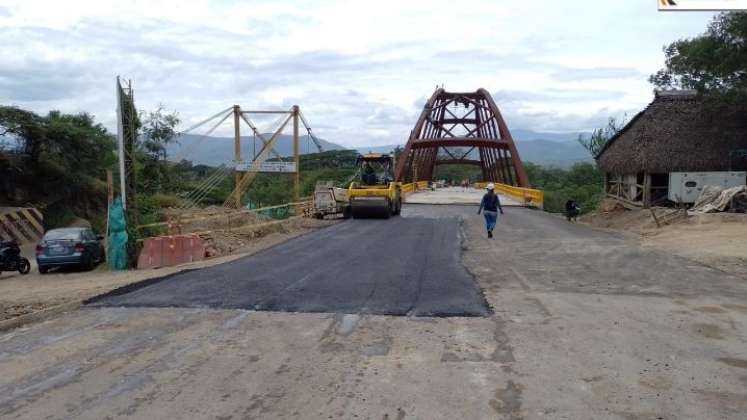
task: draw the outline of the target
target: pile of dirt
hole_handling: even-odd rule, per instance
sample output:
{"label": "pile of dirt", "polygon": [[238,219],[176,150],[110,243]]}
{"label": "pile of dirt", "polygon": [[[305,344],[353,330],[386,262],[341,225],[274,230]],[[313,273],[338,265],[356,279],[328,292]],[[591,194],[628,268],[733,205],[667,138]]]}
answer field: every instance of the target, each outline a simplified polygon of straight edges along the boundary
{"label": "pile of dirt", "polygon": [[228,229],[267,222],[273,219],[251,212],[218,207],[209,207],[202,209],[169,209],[165,211],[165,215],[169,223],[169,233],[195,233],[213,230]]}
{"label": "pile of dirt", "polygon": [[685,257],[720,269],[727,272],[747,278],[747,227],[747,214],[731,213],[696,213],[671,226],[665,226],[654,234],[646,236],[643,241],[644,245],[671,251]]}
{"label": "pile of dirt", "polygon": [[[657,227],[650,210],[638,209],[629,209],[616,200],[604,199],[595,211],[579,217],[580,221],[596,227],[626,231],[641,234],[645,234]],[[670,209],[654,209],[655,212],[662,213]]]}
{"label": "pile of dirt", "polygon": [[203,231],[198,234],[206,244],[206,253],[208,258],[239,252],[242,252],[254,242],[261,238],[274,233],[292,233],[303,232],[335,223],[335,221],[329,220],[320,220],[301,217],[293,217],[283,220],[273,220],[225,229],[217,229],[209,231]]}
{"label": "pile of dirt", "polygon": [[609,199],[602,202],[596,211],[578,219],[582,222],[597,227],[616,230],[628,234],[633,238],[641,241],[642,245],[676,254],[731,273],[747,278],[747,254],[744,249],[747,244],[747,214],[731,213],[693,213],[670,208],[656,208],[650,209],[628,208],[614,200]]}
{"label": "pile of dirt", "polygon": [[196,233],[204,240],[206,247],[206,256],[210,258],[244,251],[255,241],[273,233],[281,233],[285,234],[317,228],[330,223],[297,216],[282,220],[276,220],[266,216],[243,210],[237,210],[220,207],[210,207],[202,209],[170,209],[165,212],[166,216],[169,221],[169,234],[177,234]]}

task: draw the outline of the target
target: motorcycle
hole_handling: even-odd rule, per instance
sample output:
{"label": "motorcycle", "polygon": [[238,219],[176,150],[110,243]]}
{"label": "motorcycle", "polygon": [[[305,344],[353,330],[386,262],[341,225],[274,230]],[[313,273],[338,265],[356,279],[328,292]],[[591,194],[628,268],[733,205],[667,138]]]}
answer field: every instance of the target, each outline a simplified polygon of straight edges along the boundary
{"label": "motorcycle", "polygon": [[0,274],[3,271],[17,271],[23,275],[28,274],[30,270],[30,264],[29,260],[21,256],[19,245],[14,241],[0,241]]}

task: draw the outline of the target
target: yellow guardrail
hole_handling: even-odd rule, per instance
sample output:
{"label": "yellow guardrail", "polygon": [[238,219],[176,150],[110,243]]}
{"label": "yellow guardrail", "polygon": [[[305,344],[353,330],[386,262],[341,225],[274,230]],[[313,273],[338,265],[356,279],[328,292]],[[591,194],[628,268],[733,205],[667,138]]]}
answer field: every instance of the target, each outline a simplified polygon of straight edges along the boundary
{"label": "yellow guardrail", "polygon": [[[494,183],[496,192],[499,192],[518,200],[526,205],[535,206],[541,208],[543,207],[544,197],[544,192],[540,190],[528,188],[518,187],[500,183]],[[474,184],[476,188],[485,188],[489,182],[479,182]]]}
{"label": "yellow guardrail", "polygon": [[417,184],[415,183],[411,183],[407,184],[403,184],[401,190],[404,193],[414,193],[417,189]]}
{"label": "yellow guardrail", "polygon": [[413,193],[419,190],[424,190],[429,188],[429,181],[420,181],[406,184],[402,184],[401,191],[405,194]]}

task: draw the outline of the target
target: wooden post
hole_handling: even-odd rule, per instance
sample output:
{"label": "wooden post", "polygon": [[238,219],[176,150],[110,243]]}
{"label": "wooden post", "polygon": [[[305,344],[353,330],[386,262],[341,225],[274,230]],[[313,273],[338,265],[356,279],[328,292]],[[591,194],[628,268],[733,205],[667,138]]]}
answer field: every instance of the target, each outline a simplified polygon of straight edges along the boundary
{"label": "wooden post", "polygon": [[644,172],[643,197],[643,208],[651,208],[651,176],[648,172]]}
{"label": "wooden post", "polygon": [[661,224],[656,215],[654,209],[650,208],[648,209],[650,210],[653,220],[654,220],[657,227],[657,228],[661,228]]}
{"label": "wooden post", "polygon": [[[234,124],[235,160],[235,164],[238,165],[241,160],[240,133],[240,121],[241,111],[239,105],[234,105],[233,109],[234,117]],[[242,177],[240,172],[236,169],[235,174],[235,204],[237,209],[241,207],[241,191],[239,187]]]}
{"label": "wooden post", "polygon": [[300,168],[299,145],[299,108],[296,104],[293,107],[293,153],[295,165],[296,169],[294,179],[294,201],[299,201],[300,197]]}

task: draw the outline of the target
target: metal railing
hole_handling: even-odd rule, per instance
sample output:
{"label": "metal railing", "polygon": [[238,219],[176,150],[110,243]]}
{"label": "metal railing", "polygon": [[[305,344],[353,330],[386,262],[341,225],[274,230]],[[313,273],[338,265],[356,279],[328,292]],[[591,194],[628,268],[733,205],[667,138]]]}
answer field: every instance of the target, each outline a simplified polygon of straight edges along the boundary
{"label": "metal railing", "polygon": [[429,185],[429,181],[417,181],[419,182],[415,182],[402,185],[401,191],[406,194],[417,192],[419,190],[421,190],[428,189]]}
{"label": "metal railing", "polygon": [[[541,208],[543,207],[544,197],[544,192],[540,190],[527,188],[519,187],[498,183],[494,183],[496,192],[502,193],[510,197],[518,200],[525,205]],[[485,188],[489,182],[480,182],[473,184],[477,188]]]}

